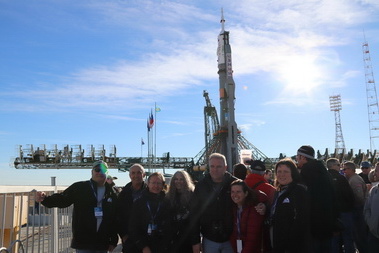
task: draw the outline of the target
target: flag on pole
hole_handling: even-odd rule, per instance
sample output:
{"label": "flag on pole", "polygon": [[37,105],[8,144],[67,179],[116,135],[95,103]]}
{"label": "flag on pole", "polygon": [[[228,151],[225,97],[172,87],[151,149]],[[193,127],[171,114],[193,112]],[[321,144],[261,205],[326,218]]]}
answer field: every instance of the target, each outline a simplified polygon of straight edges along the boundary
{"label": "flag on pole", "polygon": [[149,126],[151,129],[154,125],[154,119],[152,111],[150,114],[149,121]]}
{"label": "flag on pole", "polygon": [[150,131],[151,127],[150,128],[149,117],[147,120],[147,127],[148,133]]}
{"label": "flag on pole", "polygon": [[145,143],[143,140],[143,138],[141,138],[141,145],[144,145]]}
{"label": "flag on pole", "polygon": [[155,111],[158,112],[162,111],[161,110],[159,107],[155,107]]}

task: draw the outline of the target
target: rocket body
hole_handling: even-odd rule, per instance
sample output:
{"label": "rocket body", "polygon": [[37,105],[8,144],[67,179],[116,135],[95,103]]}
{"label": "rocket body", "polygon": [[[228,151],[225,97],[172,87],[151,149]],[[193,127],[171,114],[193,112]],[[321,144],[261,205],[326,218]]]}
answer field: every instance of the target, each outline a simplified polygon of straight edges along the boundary
{"label": "rocket body", "polygon": [[219,132],[221,139],[221,148],[220,153],[224,154],[227,160],[229,172],[238,161],[237,126],[235,119],[235,84],[233,78],[232,58],[231,49],[229,42],[229,32],[224,30],[224,20],[222,14],[221,24],[222,22],[222,29],[218,37],[218,47],[217,51],[218,61],[219,86],[220,98],[220,127]]}

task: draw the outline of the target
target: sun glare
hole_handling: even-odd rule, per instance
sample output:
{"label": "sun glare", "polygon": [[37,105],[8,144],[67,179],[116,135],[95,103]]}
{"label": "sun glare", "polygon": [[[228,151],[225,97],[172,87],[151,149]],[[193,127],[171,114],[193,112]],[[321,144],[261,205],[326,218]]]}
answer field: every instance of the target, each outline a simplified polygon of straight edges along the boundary
{"label": "sun glare", "polygon": [[320,79],[322,78],[321,71],[316,64],[314,59],[310,57],[304,56],[297,56],[290,59],[282,65],[279,71],[280,75],[280,79],[285,86],[285,90],[294,94],[295,95],[303,94],[304,93],[308,94],[312,92],[320,83]]}

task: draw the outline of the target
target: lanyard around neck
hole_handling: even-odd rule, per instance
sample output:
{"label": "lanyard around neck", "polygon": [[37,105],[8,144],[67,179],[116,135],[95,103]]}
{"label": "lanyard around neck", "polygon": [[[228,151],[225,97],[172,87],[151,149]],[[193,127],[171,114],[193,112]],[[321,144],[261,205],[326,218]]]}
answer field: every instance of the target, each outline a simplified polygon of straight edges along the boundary
{"label": "lanyard around neck", "polygon": [[241,207],[242,208],[237,208],[237,233],[239,240],[241,237],[241,217],[243,208]]}
{"label": "lanyard around neck", "polygon": [[[97,205],[101,204],[102,200],[98,200],[97,190],[95,190],[94,186],[92,181],[90,181],[90,184],[95,198],[97,203]],[[102,199],[106,198],[105,197],[105,193],[106,189],[104,189],[104,194]],[[97,187],[96,189],[98,189]],[[104,186],[105,188],[105,185]]]}
{"label": "lanyard around neck", "polygon": [[161,206],[161,202],[159,201],[157,209],[154,215],[152,213],[151,208],[148,200],[147,203],[147,207],[149,211],[151,218],[151,220],[153,223],[156,217],[159,212]]}

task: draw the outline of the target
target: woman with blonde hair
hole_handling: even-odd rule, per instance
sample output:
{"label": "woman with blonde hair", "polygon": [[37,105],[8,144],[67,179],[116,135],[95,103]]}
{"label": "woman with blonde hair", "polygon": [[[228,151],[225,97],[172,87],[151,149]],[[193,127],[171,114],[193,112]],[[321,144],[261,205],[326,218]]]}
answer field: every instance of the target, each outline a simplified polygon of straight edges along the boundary
{"label": "woman with blonde hair", "polygon": [[173,176],[171,180],[169,190],[166,197],[170,202],[173,214],[172,227],[172,234],[173,232],[172,241],[171,252],[182,252],[180,253],[192,252],[192,243],[191,245],[189,226],[190,228],[189,220],[189,216],[190,202],[194,189],[194,185],[190,176],[186,171],[177,171]]}

